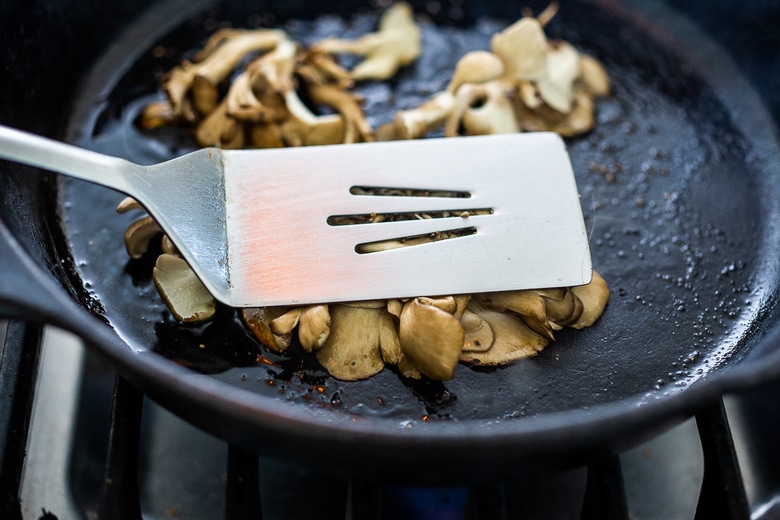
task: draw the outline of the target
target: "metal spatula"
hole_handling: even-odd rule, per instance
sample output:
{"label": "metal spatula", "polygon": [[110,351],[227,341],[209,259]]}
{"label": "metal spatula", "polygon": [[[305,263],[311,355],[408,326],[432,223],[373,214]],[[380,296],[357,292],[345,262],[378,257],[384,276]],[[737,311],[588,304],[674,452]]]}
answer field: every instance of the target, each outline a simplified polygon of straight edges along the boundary
{"label": "metal spatula", "polygon": [[210,292],[222,302],[235,307],[314,303],[580,285],[591,279],[591,261],[580,204],[570,162],[562,140],[551,132],[266,150],[233,150],[204,149],[158,165],[147,167],[0,126],[0,157],[55,171],[113,188],[137,199],[159,223]]}

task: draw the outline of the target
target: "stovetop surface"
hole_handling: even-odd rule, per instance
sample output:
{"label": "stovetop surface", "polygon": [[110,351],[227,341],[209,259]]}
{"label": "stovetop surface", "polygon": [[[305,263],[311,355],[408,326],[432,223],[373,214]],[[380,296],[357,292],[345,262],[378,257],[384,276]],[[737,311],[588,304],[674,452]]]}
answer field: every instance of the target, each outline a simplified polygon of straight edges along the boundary
{"label": "stovetop surface", "polygon": [[[114,370],[86,350],[74,336],[50,328],[44,347],[36,407],[30,436],[22,492],[24,519],[38,519],[44,509],[59,518],[95,518],[103,476]],[[139,495],[145,520],[176,518],[209,519],[224,517],[228,444],[201,431],[148,400],[144,402],[139,461]],[[693,519],[704,472],[702,450],[694,418],[653,439],[619,455],[629,512],[637,520]],[[726,398],[726,407],[754,520],[780,519],[780,446],[776,441],[780,428],[780,382]],[[344,519],[350,492],[359,492],[361,484],[337,475],[315,473],[267,457],[259,461],[263,519],[311,518]],[[586,467],[574,467],[560,471],[536,472],[508,482],[486,482],[481,492],[495,492],[507,507],[526,518],[580,518],[587,477]],[[374,500],[381,519],[464,519],[468,494],[475,491],[465,486],[423,487],[383,484]]]}

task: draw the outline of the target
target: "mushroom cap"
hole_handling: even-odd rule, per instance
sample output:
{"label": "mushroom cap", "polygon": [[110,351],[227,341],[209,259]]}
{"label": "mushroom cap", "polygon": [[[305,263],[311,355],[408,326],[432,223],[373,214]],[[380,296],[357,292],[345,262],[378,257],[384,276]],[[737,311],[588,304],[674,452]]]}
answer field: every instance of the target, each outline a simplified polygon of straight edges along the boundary
{"label": "mushroom cap", "polygon": [[576,329],[592,326],[602,314],[609,300],[610,295],[607,283],[599,273],[593,270],[593,275],[590,283],[586,285],[572,287],[570,290],[583,302],[583,310],[578,320],[569,326]]}
{"label": "mushroom cap", "polygon": [[[483,365],[503,365],[521,358],[534,356],[548,344],[549,340],[537,334],[528,327],[524,321],[513,315],[488,308],[473,300],[466,314],[470,314],[469,320],[475,322],[469,327],[474,331],[466,335],[466,341],[471,344],[486,343],[493,339],[489,349],[464,348],[460,359],[465,362]],[[483,320],[484,324],[477,325],[475,316]]]}
{"label": "mushroom cap", "polygon": [[528,17],[524,17],[492,37],[491,42],[491,51],[501,59],[504,65],[507,76],[516,81],[523,80],[537,80],[544,77],[547,73],[547,61],[546,54],[548,46],[547,40],[542,27],[538,20]]}
{"label": "mushroom cap", "polygon": [[122,214],[132,210],[146,210],[137,200],[132,197],[127,196],[117,205],[116,212]]}
{"label": "mushroom cap", "polygon": [[293,330],[298,324],[300,316],[303,310],[303,307],[294,307],[270,321],[269,328],[273,334],[279,336],[284,336],[291,335]]}
{"label": "mushroom cap", "polygon": [[487,321],[470,309],[466,309],[460,319],[461,324],[464,330],[464,342],[462,351],[462,355],[480,352],[485,352],[491,349],[495,340],[495,334],[488,321]]}
{"label": "mushroom cap", "polygon": [[457,63],[447,90],[454,93],[463,83],[482,83],[496,79],[504,74],[504,62],[496,55],[487,51],[478,50],[466,53]]}
{"label": "mushroom cap", "polygon": [[299,340],[302,346],[307,352],[311,352],[322,347],[329,336],[331,324],[331,320],[328,305],[322,304],[308,306],[302,311],[299,318],[298,331]]}
{"label": "mushroom cap", "polygon": [[227,111],[227,100],[223,100],[216,109],[209,114],[198,126],[194,135],[201,146],[218,146],[223,148],[234,149],[241,148],[245,143],[244,127],[239,121],[229,115]]}
{"label": "mushroom cap", "polygon": [[150,215],[139,219],[130,224],[126,230],[124,236],[124,241],[128,256],[134,259],[140,259],[148,250],[151,240],[164,232],[157,222]]}
{"label": "mushroom cap", "polygon": [[514,110],[514,105],[511,99],[512,89],[507,83],[495,80],[486,83],[476,84],[464,84],[458,91],[456,95],[456,107],[448,117],[445,126],[445,136],[457,136],[461,127],[466,135],[483,135],[492,134],[515,133],[519,131],[519,127]]}
{"label": "mushroom cap", "polygon": [[183,322],[194,322],[203,321],[211,317],[216,310],[216,301],[201,282],[184,259],[174,255],[163,253],[157,259],[153,272],[153,279],[157,290],[176,319]]}
{"label": "mushroom cap", "polygon": [[380,350],[383,327],[392,326],[392,317],[382,308],[370,308],[335,304],[330,306],[331,325],[329,335],[320,349],[315,352],[318,361],[332,376],[338,379],[351,381],[368,378],[384,369],[384,362]]}
{"label": "mushroom cap", "polygon": [[580,65],[581,71],[580,76],[587,89],[595,96],[605,96],[609,95],[611,89],[610,84],[609,77],[605,68],[598,60],[591,56],[586,54],[580,54]]}
{"label": "mushroom cap", "polygon": [[546,75],[537,79],[536,83],[540,97],[552,108],[563,113],[568,113],[572,110],[573,96],[573,86],[575,81],[580,75],[581,67],[579,54],[571,44],[561,41],[551,45],[546,54],[547,70]]}
{"label": "mushroom cap", "polygon": [[244,322],[256,338],[266,347],[276,352],[282,353],[289,347],[292,338],[292,334],[278,335],[273,333],[270,322],[289,311],[289,307],[261,307],[259,308],[243,308],[241,314]]}
{"label": "mushroom cap", "polygon": [[451,308],[454,313],[456,308],[455,301],[444,301],[427,298],[415,298],[406,302],[400,316],[399,333],[400,343],[403,356],[398,366],[402,373],[413,377],[418,373],[430,378],[440,380],[452,380],[463,346],[464,332],[459,320],[441,307]]}
{"label": "mushroom cap", "polygon": [[554,341],[553,332],[548,320],[545,301],[538,291],[532,290],[518,290],[486,293],[482,296],[482,300],[493,309],[502,312],[508,310],[520,316],[530,329],[549,340]]}

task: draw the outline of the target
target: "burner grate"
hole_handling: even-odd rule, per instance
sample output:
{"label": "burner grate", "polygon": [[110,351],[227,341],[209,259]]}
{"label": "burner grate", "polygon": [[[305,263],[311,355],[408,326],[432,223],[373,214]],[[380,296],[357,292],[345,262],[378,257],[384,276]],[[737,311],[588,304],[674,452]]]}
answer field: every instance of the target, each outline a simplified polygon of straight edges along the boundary
{"label": "burner grate", "polygon": [[21,519],[19,491],[32,406],[42,334],[42,327],[34,325],[25,325],[18,321],[3,322],[0,319],[0,378],[0,517],[11,520]]}

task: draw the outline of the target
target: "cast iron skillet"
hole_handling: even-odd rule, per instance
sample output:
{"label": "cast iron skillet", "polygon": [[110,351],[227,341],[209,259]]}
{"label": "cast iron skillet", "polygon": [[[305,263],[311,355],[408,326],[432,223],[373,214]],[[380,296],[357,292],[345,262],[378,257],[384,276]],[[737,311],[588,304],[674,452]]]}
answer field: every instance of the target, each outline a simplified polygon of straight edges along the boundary
{"label": "cast iron skillet", "polygon": [[[248,337],[231,310],[223,308],[211,324],[182,328],[167,316],[148,280],[148,265],[124,260],[120,235],[127,222],[111,211],[121,195],[4,162],[0,201],[0,309],[4,314],[45,321],[75,332],[115,366],[120,373],[166,407],[205,430],[260,453],[355,475],[423,481],[510,477],[531,463],[572,463],[571,457],[596,449],[622,449],[673,424],[721,393],[777,377],[780,372],[780,333],[774,331],[778,285],[780,157],[773,127],[759,99],[722,52],[667,9],[605,2],[565,5],[549,30],[601,58],[614,76],[615,95],[599,105],[599,126],[591,135],[568,142],[593,243],[594,264],[611,285],[611,301],[602,319],[590,330],[559,333],[558,341],[536,358],[491,371],[460,366],[453,382],[407,382],[390,369],[366,382],[335,382],[305,359],[270,356]],[[267,2],[264,10],[237,2],[215,10],[208,1],[196,3],[172,0],[143,9],[143,2],[126,4],[119,18],[96,3],[89,12],[67,11],[71,24],[59,22],[58,4],[41,3],[34,9],[6,8],[14,23],[4,33],[4,65],[18,80],[3,91],[2,122],[145,162],[158,160],[189,146],[174,135],[142,136],[129,123],[142,98],[152,94],[151,77],[164,63],[150,59],[150,49],[197,43],[209,18],[242,24],[251,12],[272,12],[276,23],[313,17],[327,7],[323,3]],[[473,43],[472,37],[450,37],[453,26],[492,27],[488,14],[509,24],[520,12],[499,2],[468,2],[454,12],[448,6],[430,15],[451,28],[427,33],[426,49],[454,52]],[[407,93],[418,70],[412,68],[393,84],[396,93]],[[351,20],[359,8],[342,2],[332,10]],[[306,26],[289,25],[305,37]],[[120,33],[121,19],[134,20]],[[256,363],[259,354],[275,364]],[[421,66],[438,63],[428,55]]]}

